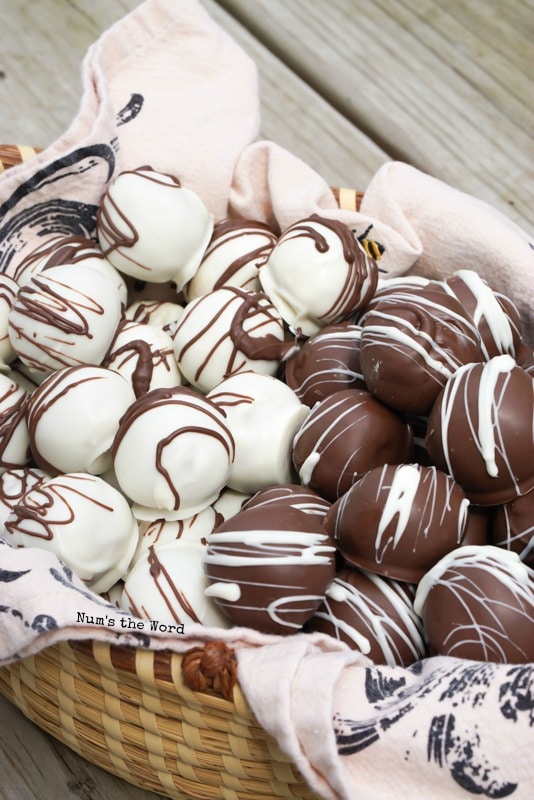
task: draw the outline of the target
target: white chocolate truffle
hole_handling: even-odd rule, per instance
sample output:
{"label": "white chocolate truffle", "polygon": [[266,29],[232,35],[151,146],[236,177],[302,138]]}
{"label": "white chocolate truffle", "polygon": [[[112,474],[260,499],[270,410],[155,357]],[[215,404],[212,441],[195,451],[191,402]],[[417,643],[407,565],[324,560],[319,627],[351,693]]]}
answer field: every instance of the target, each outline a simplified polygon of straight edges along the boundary
{"label": "white chocolate truffle", "polygon": [[95,241],[80,236],[56,234],[42,242],[27,255],[15,268],[12,275],[19,287],[26,285],[32,277],[49,268],[61,265],[69,265],[74,266],[82,263],[87,266],[91,266],[107,274],[115,283],[122,302],[126,306],[127,296],[127,289],[124,279],[105,257]]}
{"label": "white chocolate truffle", "polygon": [[99,364],[108,350],[121,317],[121,302],[118,290],[110,277],[94,267],[79,264],[51,267],[30,279],[27,285],[21,288],[9,317],[9,332],[12,344],[20,359],[32,369],[46,374],[64,367],[86,364]]}
{"label": "white chocolate truffle", "polygon": [[30,441],[26,416],[26,411],[29,394],[7,376],[0,374],[0,473],[7,469],[13,469],[24,466],[30,461]]}
{"label": "white chocolate truffle", "polygon": [[300,402],[295,393],[285,384],[276,378],[252,372],[247,372],[229,377],[207,396],[226,414],[227,424],[235,441],[235,455],[227,485],[241,492],[251,493],[271,485],[288,483],[293,480],[292,449],[293,440],[298,430],[310,412],[309,408]]}
{"label": "white chocolate truffle", "polygon": [[8,325],[9,314],[15,302],[19,288],[16,282],[6,274],[0,274],[0,371],[5,372],[9,371],[9,366],[16,358],[16,353],[9,338]]}
{"label": "white chocolate truffle", "polygon": [[253,370],[263,374],[274,375],[278,369],[279,363],[292,346],[286,341],[283,322],[278,312],[263,293],[248,292],[236,287],[225,287],[208,293],[190,302],[171,334],[179,367],[186,380],[197,389],[206,393],[217,386],[225,378],[243,371]]}
{"label": "white chocolate truffle", "polygon": [[178,303],[167,301],[145,299],[132,302],[126,309],[125,314],[126,319],[138,322],[152,325],[159,328],[165,328],[166,325],[177,322],[183,312],[184,307]]}
{"label": "white chocolate truffle", "polygon": [[102,250],[111,263],[120,271],[135,278],[153,283],[175,282],[178,291],[193,277],[213,232],[213,217],[197,194],[181,186],[179,180],[173,176],[160,173],[147,166],[134,170],[120,173],[108,188],[102,199],[97,218],[97,233]]}
{"label": "white chocolate truffle", "polygon": [[374,294],[378,277],[378,268],[376,262],[370,258],[348,227],[338,221],[313,215],[292,225],[283,232],[264,266],[260,267],[259,274],[262,287],[292,330],[301,332],[308,337],[314,334],[323,326],[340,322],[350,318],[358,308],[364,307]]}
{"label": "white chocolate truffle", "polygon": [[52,476],[44,471],[34,467],[27,466],[20,468],[5,471],[0,477],[0,531],[14,507],[21,502],[23,497],[28,491],[36,486],[41,484]]}
{"label": "white chocolate truffle", "polygon": [[121,602],[121,607],[136,616],[150,620],[159,630],[163,630],[162,625],[174,626],[193,623],[216,627],[229,627],[230,622],[218,608],[213,600],[205,595],[207,580],[204,574],[203,558],[206,550],[204,545],[190,541],[175,540],[164,545],[151,546],[146,552],[134,565],[125,580]]}
{"label": "white chocolate truffle", "polygon": [[176,520],[157,519],[150,522],[140,522],[139,528],[140,534],[138,545],[132,563],[135,564],[138,559],[146,554],[149,548],[154,545],[160,546],[177,540],[193,542],[205,546],[209,535],[222,520],[211,504],[206,508],[186,519]]}
{"label": "white chocolate truffle", "polygon": [[234,443],[223,413],[215,405],[198,393],[184,386],[167,389],[156,389],[139,398],[130,407],[122,419],[113,447],[113,464],[117,481],[126,495],[132,500],[134,512],[139,519],[150,520],[159,518],[186,519],[214,502],[227,482],[234,456]]}
{"label": "white chocolate truffle", "polygon": [[81,473],[72,473],[55,477],[31,489],[14,508],[5,523],[6,539],[14,546],[36,547],[52,551],[68,566],[95,592],[105,592],[119,579],[126,574],[137,543],[138,535],[138,525],[124,497],[99,477]]}
{"label": "white chocolate truffle", "polygon": [[100,366],[80,366],[59,370],[46,378],[38,389],[33,392],[28,401],[27,417],[32,454],[38,466],[55,474],[59,472],[86,472],[97,474],[109,469],[112,462],[110,451],[114,437],[119,427],[119,421],[128,408],[135,400],[134,392],[129,382],[118,373]]}
{"label": "white chocolate truffle", "polygon": [[188,301],[224,286],[235,286],[251,291],[257,291],[261,289],[258,272],[259,267],[264,264],[278,237],[266,224],[252,220],[226,219],[216,223],[211,240],[197,271],[185,289],[186,295]]}
{"label": "white chocolate truffle", "polygon": [[102,365],[122,375],[132,385],[136,398],[155,388],[181,386],[182,378],[174,354],[173,343],[169,336],[162,330],[150,325],[126,320],[120,324],[116,336]]}

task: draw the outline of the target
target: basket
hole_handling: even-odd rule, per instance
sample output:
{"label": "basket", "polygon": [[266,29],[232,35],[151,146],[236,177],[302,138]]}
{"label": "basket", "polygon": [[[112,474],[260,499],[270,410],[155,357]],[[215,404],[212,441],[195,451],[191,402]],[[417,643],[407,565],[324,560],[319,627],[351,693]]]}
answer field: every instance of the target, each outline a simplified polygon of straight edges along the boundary
{"label": "basket", "polygon": [[[319,800],[289,759],[255,719],[239,687],[234,652],[221,642],[209,643],[204,648],[181,655],[167,651],[153,651],[117,646],[95,641],[60,642],[22,660],[0,669],[0,691],[34,723],[92,763],[137,786],[176,800],[272,800],[279,797],[300,800]],[[30,158],[39,151],[30,147],[3,145],[0,149],[0,172]],[[361,193],[348,189],[333,189],[340,207],[355,210],[360,206]]]}

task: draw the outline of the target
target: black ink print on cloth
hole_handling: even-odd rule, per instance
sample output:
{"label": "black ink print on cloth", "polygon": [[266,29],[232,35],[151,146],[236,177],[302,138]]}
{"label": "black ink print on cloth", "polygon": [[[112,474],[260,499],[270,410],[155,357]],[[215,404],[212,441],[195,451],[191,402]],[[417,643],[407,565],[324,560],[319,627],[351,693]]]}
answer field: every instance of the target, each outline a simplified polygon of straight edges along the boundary
{"label": "black ink print on cloth", "polygon": [[138,115],[142,108],[144,101],[144,97],[140,94],[136,93],[132,93],[129,102],[117,113],[117,127],[132,121]]}
{"label": "black ink print on cloth", "polygon": [[[411,735],[420,737],[424,733],[427,760],[448,771],[454,782],[468,793],[489,798],[502,798],[512,796],[520,784],[502,776],[499,764],[491,763],[485,752],[484,731],[479,725],[479,711],[483,714],[485,704],[495,704],[495,683],[503,673],[490,663],[462,662],[446,668],[440,667],[414,683],[404,678],[389,675],[379,668],[367,668],[365,687],[367,701],[375,710],[375,715],[359,720],[345,718],[340,714],[334,715],[333,722],[339,756],[353,756],[382,740],[387,743],[388,731],[402,720],[409,722],[409,716],[416,707],[419,711],[416,723],[414,719]],[[499,710],[504,720],[514,723],[522,722],[528,727],[534,727],[534,665],[529,665],[509,666],[498,690]],[[421,730],[421,705],[428,705],[429,713],[426,732]],[[406,671],[414,676],[421,672],[421,661]]]}
{"label": "black ink print on cloth", "polygon": [[0,272],[5,272],[14,258],[21,258],[30,242],[33,249],[37,241],[52,235],[73,235],[91,238],[95,232],[97,203],[87,202],[80,198],[80,182],[87,177],[91,184],[103,187],[112,177],[115,167],[115,141],[110,144],[96,144],[78,148],[64,156],[36,170],[31,177],[21,183],[4,201],[0,207]]}

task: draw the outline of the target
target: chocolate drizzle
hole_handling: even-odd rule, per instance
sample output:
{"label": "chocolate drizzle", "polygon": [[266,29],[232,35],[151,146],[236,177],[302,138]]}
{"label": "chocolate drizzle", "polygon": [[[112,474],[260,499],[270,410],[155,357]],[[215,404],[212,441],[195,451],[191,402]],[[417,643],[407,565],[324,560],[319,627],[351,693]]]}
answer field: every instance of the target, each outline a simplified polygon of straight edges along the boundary
{"label": "chocolate drizzle", "polygon": [[190,620],[196,623],[201,622],[192,606],[189,602],[186,595],[176,584],[173,580],[172,576],[159,559],[155,548],[151,545],[148,549],[148,562],[150,566],[149,572],[159,593],[167,608],[172,618],[178,623],[185,622],[178,612],[178,608],[184,611],[186,621]]}

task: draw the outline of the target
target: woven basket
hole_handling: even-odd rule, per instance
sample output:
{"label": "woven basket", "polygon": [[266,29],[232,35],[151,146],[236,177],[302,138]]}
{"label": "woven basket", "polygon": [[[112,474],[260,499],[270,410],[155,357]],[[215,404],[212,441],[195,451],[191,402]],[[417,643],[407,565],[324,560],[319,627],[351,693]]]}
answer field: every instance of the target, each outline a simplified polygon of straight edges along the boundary
{"label": "woven basket", "polygon": [[[233,651],[221,642],[209,644],[201,651],[195,650],[183,656],[167,651],[154,651],[116,646],[94,641],[60,643],[0,670],[0,691],[37,725],[89,761],[137,786],[176,800],[272,800],[279,797],[300,800],[319,800],[276,742],[256,721],[239,687]],[[34,156],[39,151],[30,147],[0,145],[0,172]],[[359,207],[362,194],[349,189],[333,189],[340,207],[354,210]]]}

